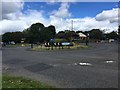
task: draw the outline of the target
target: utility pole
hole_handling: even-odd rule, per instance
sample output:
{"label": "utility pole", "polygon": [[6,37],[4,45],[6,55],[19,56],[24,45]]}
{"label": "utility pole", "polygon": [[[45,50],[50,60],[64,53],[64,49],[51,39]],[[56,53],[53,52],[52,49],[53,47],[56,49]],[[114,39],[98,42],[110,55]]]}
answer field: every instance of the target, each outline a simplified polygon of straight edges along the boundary
{"label": "utility pole", "polygon": [[73,19],[71,22],[71,31],[73,31]]}
{"label": "utility pole", "polygon": [[[73,19],[71,22],[71,31],[73,31]],[[71,34],[70,36],[70,40],[72,43],[72,32],[69,34]]]}

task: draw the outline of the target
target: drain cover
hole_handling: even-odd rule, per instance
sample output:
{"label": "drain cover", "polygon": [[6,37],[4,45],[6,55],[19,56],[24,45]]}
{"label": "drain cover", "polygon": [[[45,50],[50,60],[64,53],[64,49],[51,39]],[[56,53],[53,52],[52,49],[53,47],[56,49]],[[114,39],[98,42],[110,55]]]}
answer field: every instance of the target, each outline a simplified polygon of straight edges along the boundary
{"label": "drain cover", "polygon": [[48,69],[52,68],[53,66],[47,64],[41,63],[39,63],[37,64],[24,67],[26,69],[32,72],[37,72]]}

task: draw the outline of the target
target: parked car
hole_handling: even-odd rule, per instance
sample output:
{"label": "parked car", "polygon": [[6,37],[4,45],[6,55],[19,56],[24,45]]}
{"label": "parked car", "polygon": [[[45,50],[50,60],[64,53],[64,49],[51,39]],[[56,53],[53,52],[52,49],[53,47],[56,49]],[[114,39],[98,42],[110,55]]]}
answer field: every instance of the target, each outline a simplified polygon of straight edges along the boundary
{"label": "parked car", "polygon": [[15,45],[15,42],[13,41],[11,41],[10,44]]}
{"label": "parked car", "polygon": [[112,39],[109,39],[109,42],[114,42],[116,40]]}

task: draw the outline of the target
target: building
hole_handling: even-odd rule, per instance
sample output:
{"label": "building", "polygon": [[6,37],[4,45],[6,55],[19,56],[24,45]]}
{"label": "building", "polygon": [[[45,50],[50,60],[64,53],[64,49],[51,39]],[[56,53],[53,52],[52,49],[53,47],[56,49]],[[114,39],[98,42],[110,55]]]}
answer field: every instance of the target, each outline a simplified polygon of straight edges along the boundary
{"label": "building", "polygon": [[88,37],[86,35],[82,33],[78,33],[79,36],[81,40],[84,40]]}

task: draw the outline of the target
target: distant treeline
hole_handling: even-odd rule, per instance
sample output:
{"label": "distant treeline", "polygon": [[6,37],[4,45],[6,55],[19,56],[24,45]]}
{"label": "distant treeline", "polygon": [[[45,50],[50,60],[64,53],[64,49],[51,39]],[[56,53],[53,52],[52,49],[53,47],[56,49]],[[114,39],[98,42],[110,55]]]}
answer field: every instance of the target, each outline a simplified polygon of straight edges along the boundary
{"label": "distant treeline", "polygon": [[90,34],[89,35],[90,40],[91,39],[104,40],[109,39],[113,39],[117,40],[120,36],[118,34],[120,31],[120,25],[118,28],[118,32],[113,31],[108,33],[103,33],[105,32],[99,29],[94,29],[87,31],[78,31],[74,32],[76,31],[67,30],[61,31],[57,33],[56,34],[56,30],[55,26],[51,25],[47,27],[46,27],[41,23],[36,23],[34,24],[33,24],[28,28],[24,30],[22,31],[24,32],[7,32],[2,35],[2,41],[7,43],[13,41],[16,43],[20,43],[22,39],[23,40],[27,43],[43,43],[48,42],[54,39],[64,39],[66,41],[72,41],[71,39],[77,38],[78,40],[79,38],[78,33],[80,33],[80,32],[86,35]]}

